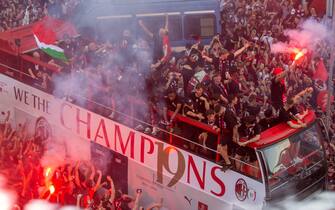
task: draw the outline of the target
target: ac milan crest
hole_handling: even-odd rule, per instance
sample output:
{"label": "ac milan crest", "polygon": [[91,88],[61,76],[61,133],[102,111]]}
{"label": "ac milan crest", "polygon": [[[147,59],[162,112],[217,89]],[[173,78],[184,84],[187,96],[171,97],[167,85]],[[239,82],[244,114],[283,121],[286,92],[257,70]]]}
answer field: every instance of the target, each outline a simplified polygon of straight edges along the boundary
{"label": "ac milan crest", "polygon": [[248,189],[247,184],[244,179],[238,179],[235,185],[235,194],[238,200],[240,201],[244,201],[247,197],[248,193]]}

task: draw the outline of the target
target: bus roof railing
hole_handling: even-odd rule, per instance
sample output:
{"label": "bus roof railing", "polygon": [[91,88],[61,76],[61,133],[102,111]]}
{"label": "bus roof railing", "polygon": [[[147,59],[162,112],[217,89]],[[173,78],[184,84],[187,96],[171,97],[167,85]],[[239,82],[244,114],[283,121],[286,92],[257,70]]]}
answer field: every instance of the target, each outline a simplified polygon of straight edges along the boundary
{"label": "bus roof railing", "polygon": [[22,60],[28,62],[36,64],[41,66],[50,70],[52,70],[52,72],[56,72],[56,73],[60,72],[60,68],[58,68],[58,67],[51,64],[46,63],[40,60],[38,60],[33,57],[28,55],[22,54],[21,56]]}

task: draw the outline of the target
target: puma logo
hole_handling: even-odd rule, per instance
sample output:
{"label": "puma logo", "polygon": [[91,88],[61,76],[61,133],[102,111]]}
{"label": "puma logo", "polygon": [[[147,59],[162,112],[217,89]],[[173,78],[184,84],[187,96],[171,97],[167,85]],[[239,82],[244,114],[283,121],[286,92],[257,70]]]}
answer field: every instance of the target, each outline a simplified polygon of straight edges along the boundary
{"label": "puma logo", "polygon": [[188,196],[184,196],[184,197],[188,202],[191,207],[191,203],[192,199],[187,197]]}

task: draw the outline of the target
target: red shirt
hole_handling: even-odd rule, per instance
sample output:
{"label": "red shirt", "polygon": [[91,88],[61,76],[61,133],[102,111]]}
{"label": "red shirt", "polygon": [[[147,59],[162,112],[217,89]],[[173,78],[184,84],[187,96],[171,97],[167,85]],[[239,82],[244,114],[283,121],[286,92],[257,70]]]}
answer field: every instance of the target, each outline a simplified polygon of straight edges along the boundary
{"label": "red shirt", "polygon": [[172,51],[168,35],[164,35],[162,38],[163,48],[164,55],[163,60],[167,60],[171,54]]}

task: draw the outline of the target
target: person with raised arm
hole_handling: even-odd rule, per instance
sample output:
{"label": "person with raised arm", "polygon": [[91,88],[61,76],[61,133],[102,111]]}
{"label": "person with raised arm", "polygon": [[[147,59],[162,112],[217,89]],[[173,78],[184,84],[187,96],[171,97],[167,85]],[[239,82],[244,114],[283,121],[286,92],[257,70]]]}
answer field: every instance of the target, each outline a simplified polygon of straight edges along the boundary
{"label": "person with raised arm", "polygon": [[[279,122],[285,122],[289,126],[296,129],[306,127],[306,124],[301,121],[307,114],[309,112],[305,111],[303,112],[305,113],[299,114],[295,108],[295,106],[299,100],[303,95],[312,93],[314,89],[310,88],[306,88],[306,89],[302,91],[296,95],[286,101],[286,102],[279,110],[279,116],[278,118]],[[292,122],[294,121],[298,122],[296,123]]]}
{"label": "person with raised arm", "polygon": [[271,101],[273,106],[277,111],[283,106],[287,99],[286,91],[285,78],[291,70],[295,68],[295,63],[291,63],[293,64],[290,66],[285,70],[282,68],[278,67],[273,69],[272,74],[273,76],[271,80]]}
{"label": "person with raised arm", "polygon": [[160,28],[157,34],[151,31],[150,30],[144,23],[142,20],[138,20],[139,25],[142,29],[153,41],[154,46],[153,47],[153,63],[162,63],[167,61],[171,53],[171,48],[168,35],[168,15],[166,15],[165,20],[165,24],[164,28]]}

